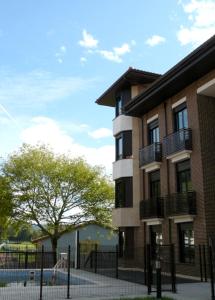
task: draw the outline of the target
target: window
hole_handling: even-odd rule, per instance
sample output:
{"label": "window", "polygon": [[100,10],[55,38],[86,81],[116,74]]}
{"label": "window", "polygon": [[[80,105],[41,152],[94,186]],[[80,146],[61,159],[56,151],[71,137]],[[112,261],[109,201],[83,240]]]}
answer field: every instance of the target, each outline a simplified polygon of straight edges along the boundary
{"label": "window", "polygon": [[116,118],[117,116],[122,114],[122,104],[123,106],[122,96],[121,95],[117,97],[116,100]]}
{"label": "window", "polygon": [[125,228],[120,228],[119,233],[119,256],[125,258],[132,259],[134,255],[134,228],[132,227],[127,227]]}
{"label": "window", "polygon": [[133,178],[131,177],[123,177],[125,178],[121,178],[115,181],[115,208],[132,207],[133,205]]}
{"label": "window", "polygon": [[184,161],[179,163],[178,162],[176,166],[177,176],[177,192],[181,193],[186,192],[192,191],[191,173],[190,168],[190,160],[186,160]]}
{"label": "window", "polygon": [[187,109],[186,103],[184,103],[178,106],[174,109],[174,123],[175,131],[179,131],[179,130],[184,128],[188,128],[188,124]]}
{"label": "window", "polygon": [[162,225],[153,225],[151,226],[150,227],[150,239],[151,247],[152,259],[156,259],[157,249],[158,246],[163,244]]}
{"label": "window", "polygon": [[121,133],[116,137],[116,160],[128,158],[130,158],[132,154],[132,131],[125,131]]}
{"label": "window", "polygon": [[121,135],[117,137],[116,140],[116,160],[122,159],[123,157],[123,139],[122,135]]}
{"label": "window", "polygon": [[148,124],[148,142],[149,144],[158,143],[160,139],[159,132],[159,128],[158,119]]}
{"label": "window", "polygon": [[155,198],[160,197],[160,171],[157,171],[149,173],[149,182],[150,196],[151,198]]}
{"label": "window", "polygon": [[116,117],[122,114],[123,114],[123,109],[124,105],[126,105],[131,99],[131,89],[130,87],[126,87],[122,90],[117,92],[116,97]]}
{"label": "window", "polygon": [[179,241],[179,256],[180,262],[187,263],[194,263],[195,256],[194,239],[194,235],[193,224],[192,222],[188,222],[186,223],[182,223],[178,225]]}

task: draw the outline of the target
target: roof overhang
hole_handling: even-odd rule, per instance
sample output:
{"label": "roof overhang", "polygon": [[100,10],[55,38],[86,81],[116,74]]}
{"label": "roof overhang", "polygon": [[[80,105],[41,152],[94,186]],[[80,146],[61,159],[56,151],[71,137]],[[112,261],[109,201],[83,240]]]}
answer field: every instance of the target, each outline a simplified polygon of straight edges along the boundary
{"label": "roof overhang", "polygon": [[132,116],[140,116],[147,112],[167,99],[172,96],[176,94],[190,84],[203,76],[211,71],[215,68],[215,35],[195,50],[172,68],[162,76],[154,82],[151,86],[130,102],[125,106],[125,113]]}
{"label": "roof overhang", "polygon": [[134,69],[130,67],[125,73],[108,88],[96,101],[97,104],[114,107],[115,105],[115,96],[117,92],[118,91],[124,88],[128,88],[132,85],[143,84],[151,83],[161,76],[160,74],[142,71],[140,70]]}

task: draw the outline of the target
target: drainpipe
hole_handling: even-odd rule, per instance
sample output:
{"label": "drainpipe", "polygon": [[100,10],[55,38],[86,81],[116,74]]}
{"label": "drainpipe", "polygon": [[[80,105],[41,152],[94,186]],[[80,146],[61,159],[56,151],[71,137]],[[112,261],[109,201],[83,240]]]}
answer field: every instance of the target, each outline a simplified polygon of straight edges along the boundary
{"label": "drainpipe", "polygon": [[[170,193],[170,189],[169,172],[169,160],[166,160],[167,168],[167,173],[166,171],[167,179],[167,190],[169,196]],[[169,135],[168,134],[167,127],[167,113],[166,102],[164,102],[164,106],[165,122],[165,136]],[[169,228],[168,233],[169,231],[169,242],[171,245],[172,241],[172,222],[170,218],[168,221],[169,222],[168,226]]]}

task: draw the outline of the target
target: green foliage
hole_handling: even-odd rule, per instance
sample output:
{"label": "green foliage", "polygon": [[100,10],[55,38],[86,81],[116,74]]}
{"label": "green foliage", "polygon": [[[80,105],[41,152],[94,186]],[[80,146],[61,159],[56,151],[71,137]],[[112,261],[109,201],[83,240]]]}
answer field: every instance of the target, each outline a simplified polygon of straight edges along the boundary
{"label": "green foliage", "polygon": [[12,216],[13,206],[13,200],[12,193],[10,187],[9,182],[6,177],[0,176],[0,220],[0,238],[4,238],[5,236],[5,234],[4,234],[8,226],[9,226],[10,218]]}
{"label": "green foliage", "polygon": [[67,156],[54,154],[51,150],[44,146],[35,146],[23,145],[17,153],[12,154],[4,164],[2,169],[4,177],[10,187],[10,191],[14,205],[13,210],[14,218],[23,222],[31,222],[36,223],[43,233],[49,236],[54,244],[64,231],[70,229],[84,221],[90,221],[94,220],[102,224],[110,224],[110,215],[114,197],[113,186],[103,174],[101,169],[97,167],[92,167],[80,158],[72,159]]}

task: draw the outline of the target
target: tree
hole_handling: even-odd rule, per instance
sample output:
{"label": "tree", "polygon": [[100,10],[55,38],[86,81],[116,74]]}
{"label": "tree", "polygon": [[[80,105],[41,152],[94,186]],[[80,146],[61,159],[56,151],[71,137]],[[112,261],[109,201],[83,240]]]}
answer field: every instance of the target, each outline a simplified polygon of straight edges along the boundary
{"label": "tree", "polygon": [[103,224],[109,224],[111,217],[111,210],[114,196],[112,183],[102,174],[101,168],[88,165],[83,159],[79,158],[73,159],[63,155],[57,155],[45,146],[37,146],[23,145],[17,153],[11,154],[2,167],[3,176],[9,183],[14,204],[14,215],[16,219],[20,219],[24,222],[33,223],[37,225],[45,235],[49,236],[51,240],[53,252],[56,252],[58,239],[65,231],[70,230],[76,225],[86,221],[90,221],[94,220]]}
{"label": "tree", "polygon": [[0,176],[0,239],[6,237],[7,228],[8,228],[12,215],[13,208],[12,193],[10,187],[9,182],[6,177]]}

